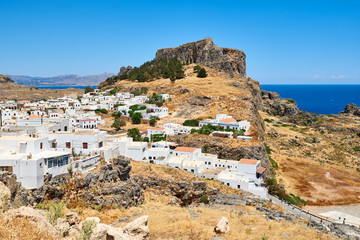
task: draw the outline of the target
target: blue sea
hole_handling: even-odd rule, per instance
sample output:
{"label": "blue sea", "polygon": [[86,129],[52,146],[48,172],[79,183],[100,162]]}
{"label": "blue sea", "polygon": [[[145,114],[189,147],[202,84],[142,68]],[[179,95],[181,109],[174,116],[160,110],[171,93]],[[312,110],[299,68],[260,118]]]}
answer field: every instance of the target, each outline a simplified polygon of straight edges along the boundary
{"label": "blue sea", "polygon": [[346,105],[350,103],[354,103],[360,106],[360,85],[278,85],[262,84],[262,89],[279,93],[281,98],[291,98],[295,100],[300,110],[321,114],[337,114],[341,111],[344,111]]}
{"label": "blue sea", "polygon": [[[41,89],[62,89],[73,88],[80,89],[84,89],[88,86],[40,86],[36,88]],[[96,86],[90,86],[95,89],[96,89]]]}

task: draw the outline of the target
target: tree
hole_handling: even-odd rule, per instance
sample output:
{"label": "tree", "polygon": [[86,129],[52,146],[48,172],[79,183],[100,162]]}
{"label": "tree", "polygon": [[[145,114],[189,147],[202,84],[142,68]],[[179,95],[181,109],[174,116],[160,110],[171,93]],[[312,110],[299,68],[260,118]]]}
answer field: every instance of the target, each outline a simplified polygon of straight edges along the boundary
{"label": "tree", "polygon": [[150,119],[149,123],[151,126],[155,126],[155,125],[157,121],[158,120],[156,116],[151,116]]}
{"label": "tree", "polygon": [[208,77],[207,76],[207,74],[205,69],[203,68],[201,68],[198,72],[197,77],[202,78]]}
{"label": "tree", "polygon": [[118,117],[116,117],[114,121],[114,122],[111,127],[116,128],[114,129],[118,130],[122,127],[126,125],[126,122],[122,119],[121,119]]}
{"label": "tree", "polygon": [[201,66],[197,65],[194,67],[194,72],[198,72],[201,68]]}
{"label": "tree", "polygon": [[141,123],[142,116],[140,112],[134,112],[136,113],[132,114],[131,119],[132,117],[132,122],[133,124],[137,124]]}
{"label": "tree", "polygon": [[94,89],[92,87],[88,86],[85,88],[85,94],[90,92],[94,92]]}
{"label": "tree", "polygon": [[140,131],[136,128],[131,128],[133,129],[128,129],[127,136],[131,138],[135,141],[140,141],[141,139]]}

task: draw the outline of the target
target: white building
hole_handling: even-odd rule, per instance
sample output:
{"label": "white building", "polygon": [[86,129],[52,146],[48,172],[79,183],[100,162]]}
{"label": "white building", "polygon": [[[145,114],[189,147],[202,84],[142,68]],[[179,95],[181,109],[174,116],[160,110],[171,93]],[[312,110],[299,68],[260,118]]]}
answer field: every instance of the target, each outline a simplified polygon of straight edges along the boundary
{"label": "white building", "polygon": [[67,165],[69,164],[69,153],[55,150],[50,148],[48,137],[39,137],[35,135],[30,137],[25,135],[21,136],[0,136],[0,170],[11,172],[16,175],[18,181],[26,188],[32,189],[42,187],[44,180],[44,174],[48,173],[56,175],[59,173],[65,173]]}
{"label": "white building", "polygon": [[202,126],[210,125],[222,127],[225,129],[242,130],[242,129],[246,131],[250,128],[250,122],[246,121],[247,120],[237,122],[232,116],[229,116],[225,114],[217,114],[216,117],[216,119],[213,119],[202,121],[199,122],[199,127],[204,127]]}

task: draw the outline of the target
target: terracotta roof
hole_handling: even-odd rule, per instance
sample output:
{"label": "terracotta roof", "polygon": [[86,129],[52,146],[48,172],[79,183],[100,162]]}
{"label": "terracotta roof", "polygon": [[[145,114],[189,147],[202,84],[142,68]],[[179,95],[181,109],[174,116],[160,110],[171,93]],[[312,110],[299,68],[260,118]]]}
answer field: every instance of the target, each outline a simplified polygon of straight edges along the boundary
{"label": "terracotta roof", "polygon": [[256,172],[256,173],[261,174],[263,174],[265,172],[266,168],[262,167],[259,167],[257,171]]}
{"label": "terracotta roof", "polygon": [[185,147],[178,147],[173,151],[185,152],[189,152],[190,153],[195,151],[196,149],[197,148]]}
{"label": "terracotta roof", "polygon": [[40,118],[42,117],[35,115],[33,115],[33,114],[29,116],[29,119]]}
{"label": "terracotta roof", "polygon": [[233,118],[228,118],[220,120],[224,123],[236,122],[237,121]]}
{"label": "terracotta roof", "polygon": [[239,163],[244,164],[252,165],[256,165],[258,161],[259,160],[247,159],[241,159]]}
{"label": "terracotta roof", "polygon": [[151,130],[162,130],[163,132],[164,128],[154,127],[148,129]]}

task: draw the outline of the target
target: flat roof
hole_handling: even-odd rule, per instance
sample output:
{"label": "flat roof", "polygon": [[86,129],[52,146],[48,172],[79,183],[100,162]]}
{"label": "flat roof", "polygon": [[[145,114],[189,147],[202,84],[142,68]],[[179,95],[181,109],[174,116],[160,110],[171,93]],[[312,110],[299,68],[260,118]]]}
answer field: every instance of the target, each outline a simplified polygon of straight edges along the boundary
{"label": "flat roof", "polygon": [[198,167],[202,164],[204,163],[201,161],[193,160],[189,159],[185,159],[187,160],[184,160],[183,165],[183,167]]}
{"label": "flat roof", "polygon": [[227,168],[217,168],[215,169],[203,169],[199,172],[201,173],[210,174],[218,174]]}
{"label": "flat roof", "polygon": [[106,132],[104,131],[100,131],[96,129],[91,129],[87,130],[75,130],[75,132],[61,132],[51,133],[51,132],[48,134],[61,135],[95,135],[100,134]]}
{"label": "flat roof", "polygon": [[0,136],[0,141],[6,140],[4,141],[11,140],[21,140],[19,141],[23,140],[25,141],[28,140],[35,140],[43,138],[47,138],[46,137],[40,136],[34,137],[30,137],[27,135],[21,135],[17,136]]}
{"label": "flat roof", "polygon": [[163,128],[157,127],[153,127],[148,129],[149,130],[161,130],[161,131],[165,129]]}

